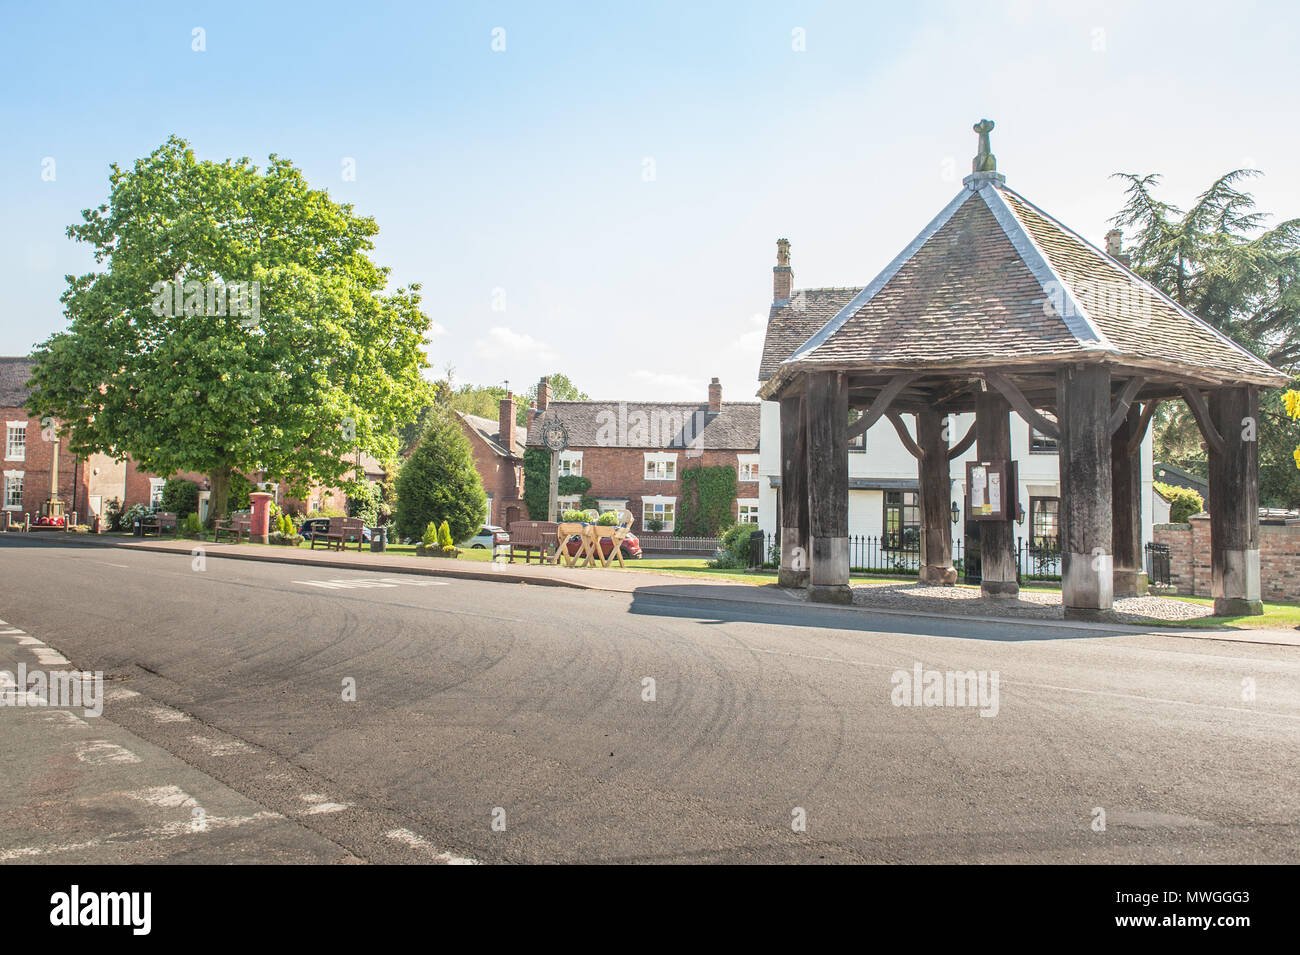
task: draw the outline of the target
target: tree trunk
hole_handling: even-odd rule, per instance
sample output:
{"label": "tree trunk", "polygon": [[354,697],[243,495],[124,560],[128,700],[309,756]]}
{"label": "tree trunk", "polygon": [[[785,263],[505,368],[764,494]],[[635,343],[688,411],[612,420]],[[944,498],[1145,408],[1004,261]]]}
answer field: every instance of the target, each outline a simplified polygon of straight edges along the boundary
{"label": "tree trunk", "polygon": [[221,467],[213,470],[209,477],[211,485],[211,490],[208,519],[208,526],[211,527],[214,521],[225,519],[228,510],[232,471],[231,467]]}

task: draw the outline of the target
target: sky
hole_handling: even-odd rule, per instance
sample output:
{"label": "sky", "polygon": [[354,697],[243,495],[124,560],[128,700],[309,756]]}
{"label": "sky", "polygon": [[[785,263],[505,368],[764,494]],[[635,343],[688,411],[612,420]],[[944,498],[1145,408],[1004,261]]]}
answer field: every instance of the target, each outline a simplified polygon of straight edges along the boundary
{"label": "sky", "polygon": [[59,300],[68,276],[97,268],[87,248],[66,238],[66,228],[108,197],[109,163],[130,164],[176,133],[204,159],[286,157],[315,185],[378,221],[374,260],[391,269],[394,287],[418,282],[433,326],[430,375],[524,391],[543,374],[561,370],[593,398],[704,401],[709,378],[719,377],[727,400],[753,399],[778,237],[791,240],[795,287],[866,285],[955,194],[976,150],[975,120],[994,119],[992,147],[1009,185],[1100,246],[1124,195],[1114,172],[1161,173],[1160,197],[1185,207],[1222,172],[1245,165],[1265,173],[1249,185],[1262,209],[1282,219],[1300,215],[1300,106],[1296,92],[1300,5],[1214,2],[744,3],[196,3],[0,3],[0,280],[9,291],[0,312],[0,355],[23,355],[66,324]]}

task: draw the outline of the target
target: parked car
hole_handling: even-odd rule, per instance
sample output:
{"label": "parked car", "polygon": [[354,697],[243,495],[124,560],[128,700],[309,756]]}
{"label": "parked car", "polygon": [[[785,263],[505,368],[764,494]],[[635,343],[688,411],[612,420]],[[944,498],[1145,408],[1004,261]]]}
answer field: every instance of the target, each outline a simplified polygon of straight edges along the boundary
{"label": "parked car", "polygon": [[[621,547],[624,559],[640,559],[643,555],[637,537],[629,531],[622,541]],[[575,537],[571,537],[566,545],[567,551],[570,556],[576,556],[581,553],[582,542]],[[602,557],[608,557],[612,551],[613,543],[612,538],[601,538]]]}
{"label": "parked car", "polygon": [[[311,541],[314,534],[318,532],[324,533],[328,530],[329,518],[314,518],[303,521],[299,532],[306,541]],[[371,528],[363,527],[362,535],[363,541],[368,544],[371,540]]]}
{"label": "parked car", "polygon": [[483,525],[478,535],[468,539],[461,545],[473,549],[488,549],[510,543],[509,533],[504,529],[495,525]]}

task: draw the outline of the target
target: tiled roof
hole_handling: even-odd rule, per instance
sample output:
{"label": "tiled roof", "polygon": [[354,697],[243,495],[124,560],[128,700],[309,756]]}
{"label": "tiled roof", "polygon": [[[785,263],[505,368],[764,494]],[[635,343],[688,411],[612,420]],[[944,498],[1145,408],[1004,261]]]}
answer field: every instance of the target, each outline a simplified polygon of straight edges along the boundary
{"label": "tiled roof", "polygon": [[[508,456],[508,452],[501,442],[499,421],[459,412],[460,417],[492,448],[493,452],[501,456]],[[528,433],[526,428],[521,426],[515,426],[517,446],[522,446]]]}
{"label": "tiled roof", "polygon": [[25,383],[31,378],[34,362],[29,357],[0,357],[0,407],[14,408],[24,406],[29,393]]}
{"label": "tiled roof", "polygon": [[1284,384],[1287,379],[995,179],[975,178],[880,275],[768,375],[786,376],[803,368],[859,365],[980,368],[988,364],[1040,359],[1059,362],[1101,357],[1122,365],[1157,369],[1222,383]]}
{"label": "tiled roof", "polygon": [[781,362],[790,357],[798,348],[837,314],[855,296],[863,290],[860,286],[848,288],[824,288],[796,290],[789,299],[774,302],[770,310],[758,376],[760,381],[769,378],[777,369]]}
{"label": "tiled roof", "polygon": [[760,405],[756,402],[723,402],[719,414],[709,414],[707,403],[686,403],[587,401],[551,401],[544,413],[537,416],[528,431],[527,446],[542,446],[541,431],[547,421],[558,419],[566,427],[569,448],[621,446],[653,449],[695,447],[706,450],[754,451],[759,447]]}

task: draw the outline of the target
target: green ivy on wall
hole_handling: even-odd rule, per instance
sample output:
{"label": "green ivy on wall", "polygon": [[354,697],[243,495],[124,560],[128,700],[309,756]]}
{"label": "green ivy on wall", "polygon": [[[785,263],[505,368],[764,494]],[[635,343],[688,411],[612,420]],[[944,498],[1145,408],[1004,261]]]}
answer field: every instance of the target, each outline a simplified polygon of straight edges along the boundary
{"label": "green ivy on wall", "polygon": [[[550,452],[541,448],[527,448],[524,457],[524,499],[531,520],[546,520],[548,507],[550,464]],[[558,495],[563,496],[580,496],[580,509],[593,509],[598,506],[596,499],[588,493],[591,487],[590,479],[574,475],[562,475],[558,481]]]}
{"label": "green ivy on wall", "polygon": [[716,536],[735,523],[734,510],[736,495],[737,471],[733,466],[722,465],[685,468],[680,471],[681,496],[679,501],[674,530],[675,536]]}

